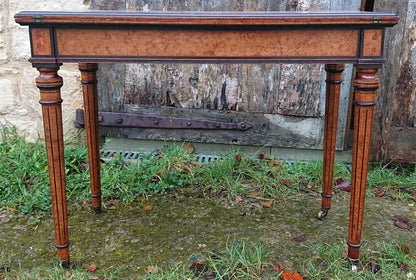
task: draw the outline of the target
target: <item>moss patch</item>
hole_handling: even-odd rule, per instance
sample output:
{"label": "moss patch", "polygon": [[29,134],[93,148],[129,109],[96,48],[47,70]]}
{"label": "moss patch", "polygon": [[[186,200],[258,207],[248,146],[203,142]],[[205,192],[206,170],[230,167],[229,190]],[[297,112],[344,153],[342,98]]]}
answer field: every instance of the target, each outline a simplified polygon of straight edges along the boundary
{"label": "moss patch", "polygon": [[[173,260],[181,262],[203,262],[207,251],[219,252],[223,249],[228,237],[253,241],[262,240],[272,251],[273,259],[291,269],[300,271],[303,263],[311,253],[302,243],[291,241],[297,235],[306,234],[307,241],[318,245],[334,239],[344,243],[348,233],[349,193],[338,192],[334,195],[332,208],[324,222],[316,218],[320,206],[319,195],[315,193],[300,195],[298,201],[274,200],[271,208],[263,207],[261,201],[254,198],[243,198],[241,202],[232,203],[224,198],[191,197],[176,193],[150,197],[130,203],[107,202],[102,214],[95,214],[88,206],[72,205],[69,210],[69,226],[71,259],[73,263],[83,260],[85,264],[95,263],[99,267],[98,274],[114,272],[117,277],[125,277],[145,274],[145,267],[152,264],[164,264]],[[35,216],[16,216],[3,212],[0,216],[0,238],[6,252],[13,253],[15,259],[20,261],[22,267],[49,266],[56,260],[54,242],[53,220],[51,215]],[[403,230],[394,226],[391,217],[396,214],[407,216],[411,221],[416,222],[416,211],[414,207],[380,198],[368,198],[366,206],[362,242],[367,244],[370,249],[372,240],[395,239],[400,238],[407,244],[416,244],[414,230]],[[148,205],[153,207],[148,212],[143,208]]]}

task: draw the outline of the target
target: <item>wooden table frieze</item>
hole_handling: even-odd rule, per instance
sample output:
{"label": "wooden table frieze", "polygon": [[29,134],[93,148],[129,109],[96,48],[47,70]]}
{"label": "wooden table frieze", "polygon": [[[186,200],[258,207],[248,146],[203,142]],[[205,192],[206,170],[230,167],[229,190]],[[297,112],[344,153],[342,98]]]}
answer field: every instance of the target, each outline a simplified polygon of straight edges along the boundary
{"label": "wooden table frieze", "polygon": [[341,77],[345,64],[354,64],[357,69],[357,75],[353,82],[355,90],[354,107],[354,143],[353,148],[349,234],[348,239],[348,257],[354,263],[358,261],[363,217],[368,159],[373,111],[375,104],[375,96],[379,83],[376,73],[385,61],[383,57],[384,30],[397,24],[398,16],[388,13],[352,12],[312,12],[308,13],[284,12],[224,13],[216,12],[21,12],[15,15],[15,22],[29,26],[32,65],[41,73],[35,82],[40,91],[50,179],[57,251],[60,259],[64,265],[69,265],[69,248],[63,146],[63,136],[60,88],[64,82],[57,72],[63,63],[78,63],[83,91],[90,172],[92,207],[99,211],[101,207],[101,194],[98,137],[97,63],[280,63],[324,63],[327,74],[326,87],[324,161],[322,196],[322,208],[318,215],[321,219],[326,216],[331,205],[333,170]]}

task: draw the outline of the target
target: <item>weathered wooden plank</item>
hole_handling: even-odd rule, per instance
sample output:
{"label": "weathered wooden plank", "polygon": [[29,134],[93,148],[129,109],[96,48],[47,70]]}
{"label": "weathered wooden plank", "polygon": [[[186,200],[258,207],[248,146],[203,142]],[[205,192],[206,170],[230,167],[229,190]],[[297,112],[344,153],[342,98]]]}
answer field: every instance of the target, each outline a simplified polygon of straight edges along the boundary
{"label": "weathered wooden plank", "polygon": [[396,92],[394,106],[394,111],[392,121],[392,126],[397,127],[416,127],[416,80],[416,19],[415,15],[416,11],[416,0],[412,3],[409,2],[403,43],[404,48],[401,57],[399,74],[396,88]]}
{"label": "weathered wooden plank", "polygon": [[296,146],[296,147],[309,149],[322,148],[322,144],[323,130],[315,129],[322,126],[323,120],[318,118],[307,118],[301,119],[294,117],[284,117],[274,114],[253,113],[230,111],[226,113],[217,110],[197,109],[148,107],[133,105],[125,105],[125,111],[132,113],[150,114],[163,116],[192,118],[197,119],[207,119],[215,121],[232,122],[237,122],[244,121],[255,126],[245,131],[220,130],[222,131],[187,129],[144,129],[140,128],[120,129],[113,129],[107,132],[109,136],[145,139],[159,139],[179,141],[186,141],[208,143],[215,139],[216,143],[246,145],[286,147]]}
{"label": "weathered wooden plank", "polygon": [[90,9],[95,10],[125,10],[126,8],[126,0],[90,0]]}
{"label": "weathered wooden plank", "polygon": [[99,110],[104,111],[108,111],[113,112],[122,111],[124,107],[124,93],[125,65],[121,64],[100,64],[97,73],[97,81],[98,79],[97,89],[99,98],[98,99]]}
{"label": "weathered wooden plank", "polygon": [[390,162],[390,161],[399,162],[407,162],[416,163],[416,127],[393,127],[390,129],[389,138],[390,143],[389,147],[386,160]]}
{"label": "weathered wooden plank", "polygon": [[379,12],[393,12],[397,14],[400,19],[397,25],[387,30],[385,36],[385,52],[386,62],[378,74],[380,81],[379,93],[376,98],[376,104],[374,112],[374,118],[372,130],[370,160],[375,161],[386,160],[389,144],[389,135],[393,113],[397,83],[400,70],[400,58],[404,48],[403,43],[406,26],[406,20],[408,16],[409,0],[398,1],[388,0],[375,1],[374,11]]}
{"label": "weathered wooden plank", "polygon": [[[97,86],[98,96],[99,110],[113,112],[122,111],[124,106],[124,95],[125,65],[123,64],[100,64],[97,73],[97,78],[98,82]],[[95,10],[126,10],[126,0],[90,0],[90,9]]]}
{"label": "weathered wooden plank", "polygon": [[277,11],[285,9],[287,0],[264,0],[260,1],[254,0],[232,1],[228,0],[190,0],[186,1],[180,0],[127,0],[126,4],[127,10],[142,10],[146,11],[151,10],[156,11],[160,10],[173,11]]}
{"label": "weathered wooden plank", "polygon": [[391,124],[389,134],[389,146],[386,160],[390,161],[409,162],[416,162],[416,72],[416,8],[416,1],[413,0],[408,3],[406,18],[402,19],[404,22],[404,35],[402,43],[403,47],[401,54],[396,87],[393,105],[393,112],[391,120]]}
{"label": "weathered wooden plank", "polygon": [[[148,106],[160,106],[195,109],[211,109],[204,115],[207,119],[211,119],[221,113],[226,117],[234,112],[256,113],[257,120],[253,119],[253,124],[260,127],[264,124],[269,127],[275,127],[280,133],[271,131],[268,137],[264,138],[246,134],[248,140],[238,140],[242,143],[261,145],[266,144],[289,147],[297,147],[322,148],[322,142],[325,89],[325,78],[322,74],[322,65],[285,66],[275,65],[171,65],[135,65],[119,66],[118,72],[126,71],[124,75],[117,80],[115,85],[112,70],[99,69],[100,81],[110,80],[99,86],[100,96],[100,110],[109,111],[141,111],[137,105],[143,106],[147,112],[154,112]],[[164,10],[201,11],[240,11],[305,10],[321,11],[326,10],[359,10],[360,0],[337,1],[323,0],[299,0],[295,1],[251,0],[236,1],[226,0],[192,0],[188,1],[172,0],[130,0],[113,2],[105,0],[93,0],[90,8],[97,9],[139,10],[150,11]],[[337,149],[344,149],[347,124],[348,106],[349,102],[351,75],[351,67],[346,66],[340,102],[342,103],[339,115]],[[180,134],[182,140],[203,139],[192,136],[194,132],[185,133],[145,131],[134,134],[127,131],[105,129],[104,133],[109,135],[120,134],[131,137],[142,137],[160,139]],[[234,136],[221,133],[212,133],[210,141],[224,143]],[[299,145],[294,140],[296,132],[301,139],[306,134],[308,140],[302,140]],[[190,139],[182,139],[184,135],[188,135]],[[125,89],[119,89],[121,83]],[[317,138],[311,141],[312,136]]]}
{"label": "weathered wooden plank", "polygon": [[310,65],[283,65],[281,72],[282,79],[279,86],[279,94],[277,104],[277,113],[283,115],[289,115],[309,117],[319,117],[323,116],[322,106],[319,105],[321,101],[319,97],[321,93],[323,64],[312,64]]}

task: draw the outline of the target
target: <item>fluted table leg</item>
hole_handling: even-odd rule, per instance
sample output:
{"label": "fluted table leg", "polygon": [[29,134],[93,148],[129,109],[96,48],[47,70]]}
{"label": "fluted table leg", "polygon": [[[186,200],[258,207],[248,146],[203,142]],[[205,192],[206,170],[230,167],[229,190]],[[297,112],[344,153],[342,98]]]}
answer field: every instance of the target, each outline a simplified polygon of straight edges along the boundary
{"label": "fluted table leg", "polygon": [[345,68],[343,64],[326,64],[325,69],[327,74],[326,83],[326,92],[325,115],[324,145],[323,166],[322,199],[322,209],[318,214],[318,218],[321,219],[325,218],[331,206],[333,171],[334,163],[338,116],[340,91],[342,80],[342,73]]}
{"label": "fluted table leg", "polygon": [[98,105],[96,72],[98,67],[97,64],[91,63],[79,63],[79,68],[81,72],[81,80],[83,91],[85,119],[85,125],[87,137],[89,162],[90,180],[92,203],[92,208],[98,212],[101,210],[101,194],[100,171],[99,141],[98,124]]}
{"label": "fluted table leg", "polygon": [[60,90],[63,84],[62,78],[57,73],[60,65],[53,64],[49,66],[41,66],[37,67],[40,74],[36,80],[36,84],[40,91],[40,103],[42,106],[43,120],[48,162],[52,203],[55,231],[57,253],[62,262],[63,266],[69,266],[69,247],[68,228],[67,213],[66,194],[65,177],[64,154],[62,118],[61,104],[62,102]]}
{"label": "fluted table leg", "polygon": [[375,102],[375,93],[379,85],[379,81],[376,75],[378,69],[358,69],[358,73],[353,83],[355,89],[354,112],[354,137],[353,154],[352,169],[350,211],[349,233],[348,242],[348,257],[353,265],[358,262],[359,256],[359,249],[361,245],[361,237],[367,177],[368,160],[373,113]]}

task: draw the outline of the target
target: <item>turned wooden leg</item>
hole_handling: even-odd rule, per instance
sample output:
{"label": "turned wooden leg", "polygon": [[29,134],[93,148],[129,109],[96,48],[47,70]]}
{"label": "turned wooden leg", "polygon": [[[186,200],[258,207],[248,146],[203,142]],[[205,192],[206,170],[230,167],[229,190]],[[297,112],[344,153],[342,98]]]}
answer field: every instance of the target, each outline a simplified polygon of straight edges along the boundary
{"label": "turned wooden leg", "polygon": [[96,70],[97,72],[97,64],[91,63],[80,63],[79,68],[81,72],[81,81],[83,90],[85,121],[85,125],[87,137],[89,163],[92,206],[95,211],[100,212],[101,208],[101,194],[100,171],[99,139],[98,126],[98,110],[97,87]]}
{"label": "turned wooden leg", "polygon": [[348,257],[353,264],[358,262],[362,227],[367,176],[368,160],[373,113],[375,102],[375,92],[379,85],[379,81],[376,75],[378,69],[358,69],[358,73],[353,83],[355,89],[354,112],[354,136],[353,155],[352,168],[350,212],[349,234],[348,241]]}
{"label": "turned wooden leg", "polygon": [[325,121],[324,140],[323,169],[322,196],[322,209],[318,214],[318,218],[321,219],[325,218],[331,206],[333,171],[335,152],[336,139],[340,91],[342,80],[342,73],[344,69],[344,64],[326,64],[325,69],[327,74],[326,85]]}
{"label": "turned wooden leg", "polygon": [[57,73],[60,65],[53,65],[49,66],[41,66],[37,68],[40,74],[35,83],[40,90],[40,103],[42,107],[43,118],[45,138],[47,153],[52,201],[52,205],[54,220],[57,253],[62,262],[63,266],[69,266],[69,248],[68,229],[67,214],[66,195],[65,178],[64,155],[63,134],[61,105],[62,101],[60,92],[63,82],[61,77]]}

